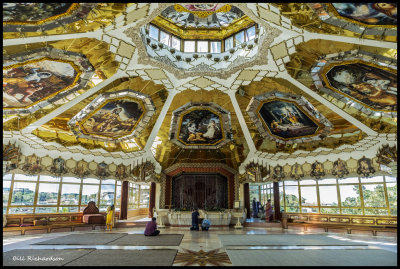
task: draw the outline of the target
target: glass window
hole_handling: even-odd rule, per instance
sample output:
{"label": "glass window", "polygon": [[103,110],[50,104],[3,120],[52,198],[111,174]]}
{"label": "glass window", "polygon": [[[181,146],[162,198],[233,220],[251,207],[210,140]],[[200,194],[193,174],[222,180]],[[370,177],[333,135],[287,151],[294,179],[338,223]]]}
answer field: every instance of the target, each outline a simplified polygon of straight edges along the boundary
{"label": "glass window", "polygon": [[[60,205],[78,205],[79,201],[79,197],[80,185],[76,184],[62,184],[61,191],[61,196]],[[58,212],[62,212],[61,210]]]}
{"label": "glass window", "polygon": [[233,36],[226,39],[225,40],[225,51],[227,51],[232,48],[233,48],[233,37]]}
{"label": "glass window", "polygon": [[159,30],[158,28],[153,26],[154,25],[150,25],[149,32],[149,36],[154,39],[157,40],[158,40]]}
{"label": "glass window", "polygon": [[149,196],[150,186],[145,185],[141,185],[140,190],[140,208],[148,207],[149,205]]}
{"label": "glass window", "polygon": [[318,208],[313,208],[309,207],[311,208],[307,207],[302,207],[302,213],[318,213]]}
{"label": "glass window", "polygon": [[342,183],[359,183],[359,181],[358,177],[353,177],[355,178],[351,178],[339,179],[339,183],[341,184]]}
{"label": "glass window", "polygon": [[316,184],[316,180],[302,180],[298,183],[301,185],[314,185]]}
{"label": "glass window", "polygon": [[33,212],[33,207],[10,207],[9,212],[9,214],[32,214]]}
{"label": "glass window", "polygon": [[255,38],[256,30],[255,26],[253,26],[249,28],[246,31],[247,36],[247,40],[251,40]]}
{"label": "glass window", "polygon": [[[389,204],[390,209],[394,211],[395,213],[394,215],[397,215],[397,183],[386,183],[387,191],[388,198]],[[392,212],[391,215],[393,215],[394,214]]]}
{"label": "glass window", "polygon": [[208,41],[198,41],[197,44],[197,52],[208,52]]}
{"label": "glass window", "polygon": [[316,186],[310,186],[304,187],[302,186],[300,190],[301,192],[301,204],[305,206],[318,206],[317,195],[316,190]]}
{"label": "glass window", "polygon": [[284,198],[283,187],[283,183],[281,182],[279,182],[279,191],[280,205],[280,209],[281,211],[284,210]]}
{"label": "glass window", "polygon": [[[58,194],[59,188],[59,184],[43,183],[39,183],[38,196],[37,201],[37,205],[57,205]],[[34,212],[38,213],[37,211]]]}
{"label": "glass window", "polygon": [[172,36],[171,45],[171,47],[175,49],[180,51],[181,49],[181,44],[180,39],[174,36]]}
{"label": "glass window", "polygon": [[340,185],[339,187],[340,192],[341,206],[344,207],[361,207],[359,187],[358,185]]}
{"label": "glass window", "polygon": [[236,45],[243,43],[245,41],[244,38],[244,31],[240,31],[242,32],[237,33],[235,36]]}
{"label": "glass window", "polygon": [[14,179],[17,180],[32,181],[37,181],[38,177],[37,175],[32,176],[20,174],[15,174],[15,175]]}
{"label": "glass window", "polygon": [[327,184],[336,184],[336,179],[334,178],[330,179],[323,179],[318,181],[319,186],[320,185]]}
{"label": "glass window", "polygon": [[[118,211],[120,210],[120,206],[121,194],[121,186],[117,184],[116,192],[115,196],[116,196],[115,206],[115,210]],[[129,196],[129,193],[128,194]]]}
{"label": "glass window", "polygon": [[364,206],[367,207],[386,207],[386,202],[385,197],[384,188],[383,184],[364,184],[366,185],[362,185],[363,196],[364,200]]}
{"label": "glass window", "polygon": [[361,177],[361,179],[360,177],[361,183],[376,182],[383,182],[383,176],[374,176],[376,177],[364,178]]}
{"label": "glass window", "polygon": [[104,185],[102,182],[101,188],[100,199],[100,209],[102,210],[106,210],[107,208],[107,206],[114,205],[115,191],[115,180],[108,180],[104,181]]}
{"label": "glass window", "polygon": [[35,214],[40,213],[57,213],[57,207],[36,207],[35,212]]}
{"label": "glass window", "polygon": [[163,31],[160,31],[160,42],[168,46],[170,45],[170,35],[167,33]]}
{"label": "glass window", "polygon": [[9,198],[10,189],[11,185],[11,181],[7,180],[3,180],[3,214],[6,214]]}
{"label": "glass window", "polygon": [[368,208],[368,209],[366,208],[364,212],[365,212],[365,215],[388,215],[388,213],[387,209],[374,209]]}
{"label": "glass window", "polygon": [[320,213],[323,214],[338,214],[340,213],[339,208],[322,208],[321,206],[320,211]]}
{"label": "glass window", "polygon": [[284,181],[285,186],[291,185],[296,186],[298,186],[298,181]]}
{"label": "glass window", "polygon": [[11,180],[12,178],[12,174],[4,174],[3,176],[3,180]]}
{"label": "glass window", "polygon": [[342,208],[342,214],[360,215],[362,215],[362,210],[357,208]]}
{"label": "glass window", "polygon": [[98,200],[99,190],[99,186],[97,185],[83,185],[82,190],[81,206],[82,205],[87,205],[90,201],[94,201],[96,204],[97,207],[98,205]]}
{"label": "glass window", "polygon": [[39,181],[55,182],[59,182],[60,180],[59,176],[58,178],[56,177],[44,175],[40,175],[39,177]]}
{"label": "glass window", "polygon": [[84,184],[89,183],[99,184],[100,182],[100,180],[99,179],[91,178],[85,178],[87,179],[83,179],[83,182]]}
{"label": "glass window", "polygon": [[211,53],[221,53],[221,42],[219,41],[212,41],[214,42],[210,42],[211,49]]}
{"label": "glass window", "polygon": [[397,178],[396,177],[386,176],[385,177],[385,181],[388,182],[397,182]]}
{"label": "glass window", "polygon": [[320,204],[320,206],[338,206],[337,190],[336,185],[332,186],[319,186]]}
{"label": "glass window", "polygon": [[73,177],[63,177],[62,180],[63,183],[67,183],[65,182],[72,183],[81,183],[81,179]]}
{"label": "glass window", "polygon": [[186,41],[185,39],[184,44],[184,52],[195,52],[195,41]]}
{"label": "glass window", "polygon": [[299,198],[298,187],[296,186],[285,186],[285,199],[286,205],[285,203],[286,212],[299,212]]}
{"label": "glass window", "polygon": [[74,213],[78,212],[78,207],[60,207],[59,212],[60,213]]}
{"label": "glass window", "polygon": [[35,191],[36,187],[36,183],[16,182],[14,182],[11,204],[12,205],[33,205],[34,201]]}

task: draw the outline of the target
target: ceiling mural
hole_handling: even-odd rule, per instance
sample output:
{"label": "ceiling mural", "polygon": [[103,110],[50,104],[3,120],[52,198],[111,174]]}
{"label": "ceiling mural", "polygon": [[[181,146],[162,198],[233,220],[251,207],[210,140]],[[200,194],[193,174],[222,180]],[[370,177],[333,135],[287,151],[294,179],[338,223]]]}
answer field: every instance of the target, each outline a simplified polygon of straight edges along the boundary
{"label": "ceiling mural", "polygon": [[286,93],[274,92],[270,92],[253,97],[250,102],[246,111],[263,136],[268,137],[280,143],[287,143],[290,141],[299,143],[309,141],[321,139],[322,134],[326,135],[333,126],[329,121],[312,106],[304,97],[292,95]]}
{"label": "ceiling mural", "polygon": [[[39,49],[23,55],[13,56],[3,59],[3,90],[3,113],[25,113],[32,112],[82,88],[86,85],[87,81],[93,74],[93,67],[83,55],[75,53],[53,49]],[[12,61],[15,57],[19,57],[20,61]],[[55,54],[59,56],[57,58],[53,56]]]}
{"label": "ceiling mural", "polygon": [[61,24],[72,23],[80,20],[86,17],[89,12],[97,5],[93,3],[84,3],[80,4],[76,3],[3,3],[3,32],[10,32],[18,30],[27,31],[46,30],[50,30],[57,27]]}
{"label": "ceiling mural", "polygon": [[170,133],[171,141],[185,148],[189,148],[193,146],[197,148],[217,148],[222,146],[228,142],[231,136],[230,116],[228,112],[217,105],[212,103],[189,103],[174,111],[171,123],[171,128]]}
{"label": "ceiling mural", "polygon": [[131,90],[121,90],[123,91],[110,92],[102,94],[98,96],[80,112],[71,119],[68,124],[76,136],[80,137],[96,139],[96,140],[111,141],[115,142],[129,139],[133,136],[138,136],[145,126],[145,122],[148,122],[155,112],[155,107],[151,99],[148,95]]}

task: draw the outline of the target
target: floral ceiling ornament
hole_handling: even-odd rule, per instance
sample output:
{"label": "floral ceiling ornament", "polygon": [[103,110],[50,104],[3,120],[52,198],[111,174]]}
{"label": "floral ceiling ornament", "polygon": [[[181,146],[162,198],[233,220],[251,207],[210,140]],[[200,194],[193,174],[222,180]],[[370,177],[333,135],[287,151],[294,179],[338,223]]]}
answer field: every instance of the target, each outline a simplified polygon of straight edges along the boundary
{"label": "floral ceiling ornament", "polygon": [[6,163],[5,171],[2,172],[8,172],[12,170],[17,168],[20,158],[21,153],[20,148],[15,141],[12,145],[10,140],[7,145],[3,145],[3,164]]}
{"label": "floral ceiling ornament", "polygon": [[50,169],[50,172],[57,176],[61,176],[63,174],[67,173],[68,171],[66,167],[65,166],[65,162],[61,157],[57,157],[59,158],[54,159],[52,163],[52,165]]}
{"label": "floral ceiling ornament", "polygon": [[333,163],[332,175],[334,175],[338,178],[344,178],[344,176],[349,174],[349,171],[348,171],[346,162],[342,160],[340,158]]}
{"label": "floral ceiling ornament", "polygon": [[272,172],[272,178],[275,180],[279,181],[285,178],[285,174],[283,170],[283,167],[279,165],[278,165],[276,166],[275,166]]}
{"label": "floral ceiling ornament", "polygon": [[253,161],[246,165],[245,169],[247,173],[247,175],[250,175],[254,182],[262,182],[264,178],[268,176],[270,174],[270,170],[264,166],[260,164],[256,163]]}
{"label": "floral ceiling ornament", "polygon": [[357,168],[357,174],[361,175],[364,177],[370,177],[371,175],[371,174],[375,173],[376,170],[373,168],[371,159],[367,158],[364,155],[363,158],[359,159],[357,163],[358,163]]}
{"label": "floral ceiling ornament", "polygon": [[290,177],[295,178],[293,179],[299,180],[299,179],[304,177],[304,173],[303,169],[301,165],[297,163],[295,163],[291,168]]}
{"label": "floral ceiling ornament", "polygon": [[396,145],[392,146],[392,147],[387,144],[379,148],[376,155],[378,158],[377,163],[378,163],[382,165],[387,165],[391,163],[392,162],[397,162],[397,149]]}
{"label": "floral ceiling ornament", "polygon": [[311,166],[311,171],[310,175],[316,178],[316,179],[320,179],[321,177],[325,176],[326,173],[325,173],[323,164],[317,161],[315,161]]}

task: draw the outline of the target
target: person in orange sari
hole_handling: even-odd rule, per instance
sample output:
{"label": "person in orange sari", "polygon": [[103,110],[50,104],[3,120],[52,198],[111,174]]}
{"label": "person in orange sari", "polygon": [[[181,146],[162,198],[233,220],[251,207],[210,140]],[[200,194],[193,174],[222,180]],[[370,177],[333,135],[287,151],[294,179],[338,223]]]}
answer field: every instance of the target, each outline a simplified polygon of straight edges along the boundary
{"label": "person in orange sari", "polygon": [[265,210],[266,218],[265,216],[266,222],[270,222],[272,220],[273,212],[272,206],[271,203],[271,199],[268,199],[266,205]]}

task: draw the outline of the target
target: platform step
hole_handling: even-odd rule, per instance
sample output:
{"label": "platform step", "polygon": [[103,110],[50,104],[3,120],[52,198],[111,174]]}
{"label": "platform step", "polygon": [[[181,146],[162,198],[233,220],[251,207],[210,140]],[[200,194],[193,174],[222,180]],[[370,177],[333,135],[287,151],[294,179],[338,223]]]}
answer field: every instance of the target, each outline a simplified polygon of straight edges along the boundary
{"label": "platform step", "polygon": [[282,224],[277,222],[246,222],[242,225],[245,227],[257,227],[270,228],[272,227],[277,228],[281,228],[282,226]]}
{"label": "platform step", "polygon": [[118,222],[116,226],[118,228],[122,228],[139,227],[145,227],[147,223],[148,222],[144,222],[140,221],[136,222],[132,221],[133,222]]}

